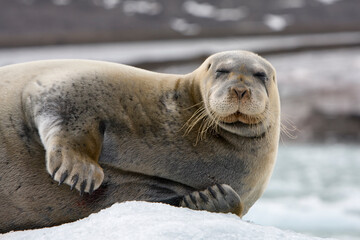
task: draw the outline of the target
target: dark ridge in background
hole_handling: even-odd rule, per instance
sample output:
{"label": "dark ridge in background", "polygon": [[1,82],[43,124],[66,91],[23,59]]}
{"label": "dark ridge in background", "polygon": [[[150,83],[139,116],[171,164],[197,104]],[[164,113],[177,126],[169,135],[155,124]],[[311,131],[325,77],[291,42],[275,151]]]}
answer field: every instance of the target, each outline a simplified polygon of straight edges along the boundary
{"label": "dark ridge in background", "polygon": [[[2,0],[0,4],[0,47],[6,47],[59,44],[149,40],[239,36],[258,35],[311,33],[351,31],[360,31],[360,2],[356,0],[332,0],[330,4],[326,4],[324,0],[268,0],[264,1],[256,0],[226,0],[218,1],[212,0],[206,1],[158,0],[139,1],[93,0]],[[213,18],[196,16],[185,10],[185,5],[189,8],[195,8],[202,4],[209,11],[223,9],[238,9],[243,16],[234,20],[220,21]],[[281,30],[275,31],[265,24],[264,20],[268,14],[284,17],[289,24]],[[189,24],[196,27],[196,31],[190,32],[175,30],[172,26],[177,22],[181,30],[181,24]],[[141,8],[153,10],[141,13]]]}

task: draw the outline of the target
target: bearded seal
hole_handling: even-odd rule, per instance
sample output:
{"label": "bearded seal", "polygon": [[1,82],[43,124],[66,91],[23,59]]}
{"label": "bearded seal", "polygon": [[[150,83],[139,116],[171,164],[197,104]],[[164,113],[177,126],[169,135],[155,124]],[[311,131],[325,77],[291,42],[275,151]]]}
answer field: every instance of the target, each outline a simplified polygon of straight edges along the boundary
{"label": "bearded seal", "polygon": [[[280,106],[275,71],[269,62],[254,53],[243,51],[230,51],[215,54],[206,59],[200,67],[191,73],[184,75],[163,74],[114,63],[85,60],[49,60],[0,67],[0,232],[52,226],[80,219],[118,202],[133,200],[161,202],[193,209],[217,212],[232,212],[242,217],[262,194],[271,176],[277,153],[280,123]],[[69,186],[80,191],[70,191]]]}

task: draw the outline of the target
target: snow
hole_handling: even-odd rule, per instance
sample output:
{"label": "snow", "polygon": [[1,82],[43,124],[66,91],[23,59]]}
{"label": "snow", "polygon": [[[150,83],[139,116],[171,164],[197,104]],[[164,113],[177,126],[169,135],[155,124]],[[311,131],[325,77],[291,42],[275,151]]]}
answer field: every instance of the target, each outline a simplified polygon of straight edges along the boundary
{"label": "snow", "polygon": [[42,229],[12,232],[6,234],[0,235],[1,240],[18,240],[23,239],[30,240],[34,239],[39,240],[46,239],[57,240],[70,239],[75,240],[124,239],[176,239],[180,240],[197,239],[224,239],[228,240],[237,239],[264,239],[271,240],[282,239],[292,240],[321,239],[288,231],[284,231],[273,227],[262,226],[242,221],[238,216],[231,214],[225,214],[213,213],[202,211],[195,211],[184,208],[178,208],[163,204],[157,203],[135,202],[116,203],[112,207],[103,210],[84,219],[74,222],[55,227]]}
{"label": "snow", "polygon": [[276,31],[280,31],[284,29],[284,28],[288,26],[288,21],[285,16],[276,15],[272,14],[268,14],[264,16],[264,20],[265,24],[273,30]]}
{"label": "snow", "polygon": [[154,15],[158,15],[163,9],[162,5],[160,3],[153,1],[125,1],[123,4],[123,9],[125,14],[131,15],[140,14],[154,16]]}
{"label": "snow", "polygon": [[186,13],[193,16],[201,18],[212,18],[219,21],[237,21],[246,17],[247,15],[247,10],[245,7],[231,8],[218,8],[208,3],[199,3],[195,1],[186,1],[183,5],[183,7]]}
{"label": "snow", "polygon": [[189,14],[198,17],[209,18],[213,17],[213,12],[215,11],[215,7],[212,5],[208,3],[199,3],[195,1],[186,1],[183,5],[184,10]]}
{"label": "snow", "polygon": [[112,9],[116,7],[121,1],[119,0],[93,0],[93,1],[96,6],[104,7],[102,8],[108,9]]}
{"label": "snow", "polygon": [[201,29],[199,25],[197,24],[188,23],[185,19],[179,18],[174,18],[170,23],[171,28],[175,31],[181,33],[181,34],[190,36],[191,35],[195,35],[199,33]]}

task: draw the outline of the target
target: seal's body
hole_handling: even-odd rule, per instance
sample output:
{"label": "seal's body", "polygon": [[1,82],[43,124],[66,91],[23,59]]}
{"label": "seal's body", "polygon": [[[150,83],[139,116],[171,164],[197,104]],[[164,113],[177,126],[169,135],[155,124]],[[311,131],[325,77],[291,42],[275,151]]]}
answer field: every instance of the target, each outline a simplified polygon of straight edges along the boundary
{"label": "seal's body", "polygon": [[[210,57],[195,71],[186,75],[173,75],[156,73],[114,63],[82,60],[65,60],[43,61],[0,67],[0,233],[13,230],[51,226],[79,219],[115,203],[130,200],[140,200],[162,202],[174,205],[217,212],[234,212],[242,217],[262,194],[271,174],[276,157],[279,134],[279,101],[274,70],[267,61],[252,53],[240,51],[218,53]],[[70,190],[65,184],[77,189],[81,194]]]}

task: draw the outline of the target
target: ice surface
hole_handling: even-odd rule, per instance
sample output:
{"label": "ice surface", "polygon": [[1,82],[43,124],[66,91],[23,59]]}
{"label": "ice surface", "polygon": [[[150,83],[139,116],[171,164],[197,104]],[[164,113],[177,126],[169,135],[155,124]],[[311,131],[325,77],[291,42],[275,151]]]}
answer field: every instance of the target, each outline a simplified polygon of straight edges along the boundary
{"label": "ice surface", "polygon": [[35,230],[21,231],[8,233],[0,236],[1,240],[40,240],[45,239],[58,240],[68,239],[75,240],[126,239],[155,239],[159,240],[164,239],[175,239],[179,240],[200,239],[213,239],[230,240],[234,239],[271,240],[282,239],[293,240],[320,239],[288,231],[285,231],[272,227],[261,226],[243,221],[235,215],[231,214],[223,214],[211,213],[203,211],[195,211],[184,208],[178,208],[163,204],[157,203],[135,202],[124,202],[126,203],[115,204],[111,207],[91,215],[87,218],[74,222],[55,227]]}

